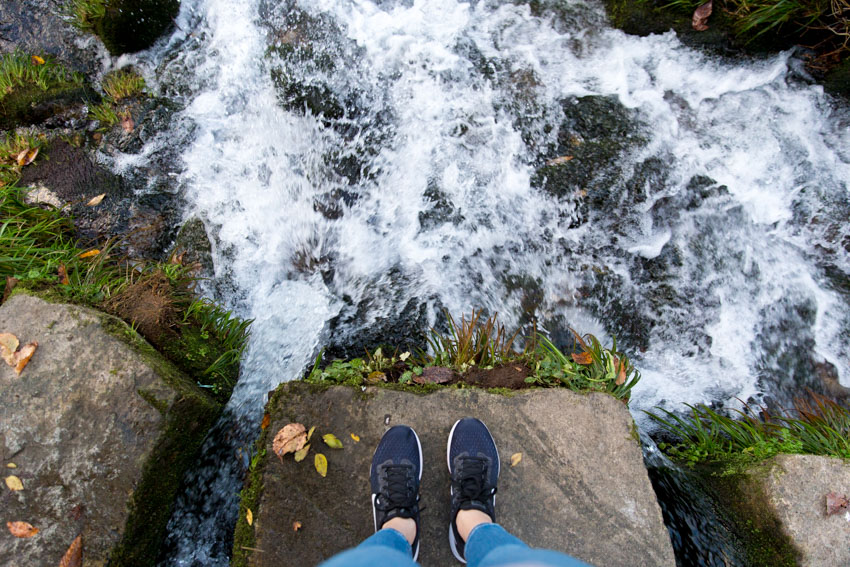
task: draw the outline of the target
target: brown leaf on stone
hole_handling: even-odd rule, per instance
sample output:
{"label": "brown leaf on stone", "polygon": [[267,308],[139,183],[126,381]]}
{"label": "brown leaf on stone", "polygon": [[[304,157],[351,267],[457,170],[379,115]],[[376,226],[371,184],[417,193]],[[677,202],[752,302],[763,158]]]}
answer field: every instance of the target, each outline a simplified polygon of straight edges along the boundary
{"label": "brown leaf on stone", "polygon": [[707,22],[713,10],[713,4],[712,0],[709,1],[699,6],[694,12],[692,20],[692,26],[695,31],[705,31],[709,29]]}
{"label": "brown leaf on stone", "polygon": [[273,450],[282,462],[282,456],[288,453],[300,450],[307,443],[307,434],[305,426],[299,423],[290,423],[278,431],[273,441]]}
{"label": "brown leaf on stone", "polygon": [[19,351],[15,353],[15,365],[14,369],[17,375],[20,375],[24,368],[29,362],[38,346],[38,342],[34,341],[22,347]]}
{"label": "brown leaf on stone", "polygon": [[827,516],[838,514],[849,509],[850,509],[850,502],[846,495],[839,495],[835,492],[831,492],[826,495],[826,512]]}
{"label": "brown leaf on stone", "polygon": [[269,426],[270,422],[270,415],[269,413],[265,413],[262,420],[261,425],[261,430],[264,430]]}
{"label": "brown leaf on stone", "polygon": [[39,148],[29,149],[21,151],[16,157],[16,160],[19,166],[25,166],[31,164],[35,159],[39,152]]}
{"label": "brown leaf on stone", "polygon": [[67,272],[67,270],[64,264],[60,264],[57,271],[58,272],[58,276],[62,285],[69,285],[70,283]]}
{"label": "brown leaf on stone", "polygon": [[293,531],[297,532],[299,530],[302,528],[302,523],[299,521],[294,521],[293,524]]}
{"label": "brown leaf on stone", "polygon": [[413,376],[412,381],[418,384],[442,384],[450,382],[454,377],[454,372],[448,368],[435,366],[424,368],[422,374],[419,376]]}
{"label": "brown leaf on stone", "polygon": [[578,353],[572,353],[571,356],[572,360],[578,364],[583,365],[589,365],[593,362],[592,355],[589,351]]}
{"label": "brown leaf on stone", "polygon": [[19,346],[19,342],[16,336],[10,333],[0,333],[0,356],[11,366],[15,366],[15,360],[14,356]]}
{"label": "brown leaf on stone", "polygon": [[6,523],[10,532],[14,537],[21,538],[28,538],[32,537],[38,533],[39,529],[31,525],[30,523],[22,521],[10,521]]}
{"label": "brown leaf on stone", "polygon": [[82,546],[82,535],[80,534],[73,541],[59,563],[59,567],[82,567],[82,557],[83,553]]}

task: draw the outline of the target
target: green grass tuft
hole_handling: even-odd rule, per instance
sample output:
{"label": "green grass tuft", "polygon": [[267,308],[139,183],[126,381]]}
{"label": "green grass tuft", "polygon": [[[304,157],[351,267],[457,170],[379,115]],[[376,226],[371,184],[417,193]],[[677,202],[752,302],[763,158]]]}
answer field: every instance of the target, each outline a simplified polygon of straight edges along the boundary
{"label": "green grass tuft", "polygon": [[64,67],[55,62],[53,58],[28,55],[20,51],[0,55],[0,101],[17,90],[34,88],[45,92],[57,86],[61,87],[82,86],[83,80],[81,75],[67,71]]}
{"label": "green grass tuft", "polygon": [[144,80],[141,76],[134,72],[129,70],[120,70],[107,74],[102,81],[102,87],[104,92],[112,101],[119,102],[124,99],[144,94],[146,85]]}

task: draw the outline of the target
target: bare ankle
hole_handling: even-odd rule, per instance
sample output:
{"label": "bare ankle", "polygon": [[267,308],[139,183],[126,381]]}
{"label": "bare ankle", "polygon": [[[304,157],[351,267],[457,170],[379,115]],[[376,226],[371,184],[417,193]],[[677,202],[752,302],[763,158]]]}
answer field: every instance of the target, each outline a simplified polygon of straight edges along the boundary
{"label": "bare ankle", "polygon": [[410,518],[395,517],[384,523],[381,529],[393,529],[401,533],[410,544],[413,545],[416,535],[416,521]]}
{"label": "bare ankle", "polygon": [[492,518],[485,513],[478,510],[471,509],[467,510],[459,510],[456,517],[456,524],[458,532],[463,541],[466,542],[471,531],[480,524],[488,523],[492,523]]}

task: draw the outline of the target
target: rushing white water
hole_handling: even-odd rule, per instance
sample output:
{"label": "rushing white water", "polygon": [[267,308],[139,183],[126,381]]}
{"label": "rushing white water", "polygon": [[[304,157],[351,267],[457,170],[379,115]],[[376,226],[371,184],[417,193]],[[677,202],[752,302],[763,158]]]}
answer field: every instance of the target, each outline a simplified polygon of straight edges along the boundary
{"label": "rushing white water", "polygon": [[[386,321],[417,322],[416,309],[432,324],[441,307],[458,314],[479,306],[498,313],[509,326],[519,324],[530,304],[546,328],[564,330],[570,325],[606,338],[617,333],[644,376],[633,394],[632,409],[777,396],[804,381],[817,365],[832,365],[840,383],[850,387],[848,300],[833,276],[850,272],[847,214],[850,144],[846,112],[834,107],[819,87],[802,84],[789,70],[789,53],[756,62],[722,61],[682,46],[673,33],[638,39],[608,28],[600,4],[575,0],[537,17],[521,2],[314,0],[262,3],[257,0],[183,0],[177,31],[167,44],[149,54],[152,79],[162,91],[187,103],[166,139],[186,141],[181,183],[193,214],[203,219],[215,244],[216,276],[208,291],[255,322],[241,378],[228,409],[233,422],[255,424],[270,389],[301,374],[321,343],[334,337],[341,342]],[[616,156],[621,172],[608,193],[558,198],[535,186],[535,169],[554,155],[564,102],[590,95],[611,96],[634,118],[640,141]],[[232,519],[238,473],[214,463],[193,482],[211,503],[183,504],[173,521],[175,564],[226,564],[227,550],[215,548],[216,525]],[[345,101],[338,116],[316,116],[279,83],[315,86],[326,98]],[[628,185],[623,181],[653,159],[659,168]],[[715,189],[696,200],[695,175]],[[353,159],[354,173],[335,166]]]}

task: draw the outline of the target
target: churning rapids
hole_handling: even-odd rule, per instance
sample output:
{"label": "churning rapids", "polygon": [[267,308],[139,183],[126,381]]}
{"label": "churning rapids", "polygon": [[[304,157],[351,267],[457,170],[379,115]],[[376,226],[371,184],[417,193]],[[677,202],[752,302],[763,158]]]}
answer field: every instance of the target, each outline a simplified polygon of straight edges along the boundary
{"label": "churning rapids", "polygon": [[[226,565],[243,468],[269,389],[301,375],[321,344],[353,345],[382,331],[404,341],[433,325],[444,308],[457,315],[481,306],[513,328],[526,322],[529,309],[555,334],[571,327],[607,338],[615,335],[643,374],[632,401],[633,414],[657,405],[681,410],[681,402],[736,405],[736,399],[785,402],[802,387],[832,380],[850,387],[850,229],[850,134],[848,114],[802,78],[791,53],[754,61],[725,61],[684,47],[673,33],[638,39],[609,28],[599,1],[540,2],[534,14],[527,3],[490,0],[183,0],[175,34],[139,59],[153,87],[185,104],[168,131],[149,144],[147,156],[166,144],[183,147],[180,183],[191,216],[202,218],[213,241],[217,273],[205,291],[254,322],[241,379],[219,428],[210,438],[171,523],[168,565]],[[574,152],[602,160],[590,166],[554,159]],[[567,171],[559,190],[547,178]]]}

